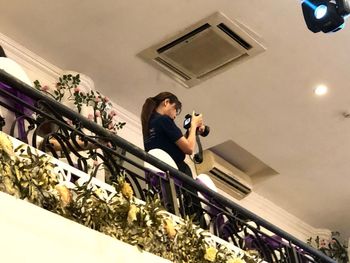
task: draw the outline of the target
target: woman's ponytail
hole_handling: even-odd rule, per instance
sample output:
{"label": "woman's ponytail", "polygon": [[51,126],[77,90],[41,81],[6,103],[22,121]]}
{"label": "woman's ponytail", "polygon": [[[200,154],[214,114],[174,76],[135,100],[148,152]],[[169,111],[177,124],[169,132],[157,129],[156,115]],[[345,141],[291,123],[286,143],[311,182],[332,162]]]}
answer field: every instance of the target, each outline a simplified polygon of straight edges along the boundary
{"label": "woman's ponytail", "polygon": [[149,121],[152,114],[158,105],[157,104],[155,100],[151,97],[150,97],[148,98],[147,98],[144,104],[143,104],[141,116],[142,129],[143,137],[144,139],[148,137],[149,133],[148,128]]}
{"label": "woman's ponytail", "polygon": [[181,103],[175,95],[169,92],[162,92],[157,95],[156,96],[147,98],[142,108],[141,116],[142,130],[144,141],[149,135],[149,121],[151,117],[152,114],[160,104],[162,102],[166,99],[169,99],[171,103],[175,103],[177,111],[181,111],[182,104]]}

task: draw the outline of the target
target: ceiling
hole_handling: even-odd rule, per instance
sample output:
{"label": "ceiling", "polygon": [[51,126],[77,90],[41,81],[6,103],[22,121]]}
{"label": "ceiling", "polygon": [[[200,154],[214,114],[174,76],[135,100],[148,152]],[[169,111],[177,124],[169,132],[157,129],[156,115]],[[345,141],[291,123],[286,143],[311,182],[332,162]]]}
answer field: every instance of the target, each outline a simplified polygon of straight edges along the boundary
{"label": "ceiling", "polygon": [[[280,173],[256,184],[255,191],[315,227],[340,231],[345,237],[350,235],[350,120],[343,117],[342,112],[350,110],[350,93],[348,83],[350,56],[347,52],[350,40],[350,29],[346,28],[334,34],[314,34],[307,30],[298,0],[247,0],[243,1],[221,0],[177,0],[122,1],[106,0],[97,2],[92,0],[28,1],[16,0],[8,1],[2,0],[0,23],[0,32],[59,67],[84,73],[94,80],[96,88],[121,106],[139,116],[144,99],[166,90],[177,94],[184,104],[183,112],[178,121],[188,112],[195,110],[203,113],[206,124],[211,127],[211,134],[202,141],[204,149],[228,142],[238,145],[267,165]],[[257,33],[263,40],[267,50],[261,54],[238,65],[190,89],[185,88],[137,57],[139,52],[179,32],[218,10],[232,19],[236,19]],[[328,85],[329,93],[323,97],[316,97],[313,93],[314,86],[321,83]],[[236,159],[229,147],[223,147],[222,155],[228,159]]]}

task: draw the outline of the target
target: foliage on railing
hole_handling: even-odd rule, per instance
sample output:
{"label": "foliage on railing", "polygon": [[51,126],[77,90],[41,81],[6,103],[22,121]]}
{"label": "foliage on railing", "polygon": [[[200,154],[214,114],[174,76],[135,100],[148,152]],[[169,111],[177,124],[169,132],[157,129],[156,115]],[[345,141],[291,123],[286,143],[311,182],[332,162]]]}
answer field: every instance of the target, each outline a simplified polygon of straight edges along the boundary
{"label": "foliage on railing", "polygon": [[[105,180],[111,183],[111,175],[116,174],[118,168],[114,165],[120,162],[119,158],[113,155],[109,155],[104,151],[88,142],[81,136],[79,136],[70,130],[61,125],[57,125],[56,119],[66,123],[74,129],[83,132],[88,132],[91,136],[93,134],[83,128],[78,120],[73,120],[63,117],[52,108],[43,101],[39,100],[37,103],[38,108],[52,116],[53,120],[43,117],[41,113],[37,113],[35,118],[38,123],[37,134],[44,138],[44,143],[40,145],[33,145],[51,153],[58,159],[57,152],[61,152],[71,165],[75,165],[71,159],[78,159],[76,163],[80,169],[88,173],[95,167],[102,163],[105,175]],[[54,88],[47,85],[43,85],[37,80],[33,82],[36,89],[61,103],[71,107],[88,119],[100,125],[107,130],[115,134],[127,124],[117,120],[117,113],[108,97],[102,95],[100,92],[91,90],[87,91],[83,90],[80,85],[80,75],[64,74],[58,80]],[[93,135],[99,142],[120,153],[124,151],[106,139],[97,135]],[[85,150],[84,154],[79,153]]]}
{"label": "foliage on railing", "polygon": [[336,231],[333,231],[331,237],[329,240],[324,239],[320,239],[318,235],[314,240],[310,237],[307,241],[307,243],[312,246],[316,248],[329,257],[335,260],[340,263],[347,263],[349,262],[349,258],[347,250],[348,248],[345,244],[341,244],[340,240],[339,242],[340,233]]}
{"label": "foliage on railing", "polygon": [[148,198],[145,203],[138,201],[134,196],[132,188],[122,175],[114,185],[116,192],[112,194],[107,194],[106,190],[98,187],[90,182],[80,183],[78,179],[75,183],[63,180],[54,173],[54,166],[47,155],[42,154],[23,144],[14,150],[10,139],[4,133],[0,133],[0,190],[20,198],[25,199],[39,206],[86,226],[131,244],[136,245],[145,250],[175,262],[204,262],[226,263],[259,262],[246,253],[236,254],[223,246],[217,247],[214,242],[210,241],[209,233],[192,224],[191,220],[187,218],[183,223],[176,223],[168,213],[162,208],[158,199]]}
{"label": "foliage on railing", "polygon": [[64,74],[59,79],[54,89],[47,85],[42,85],[38,80],[34,81],[35,88],[55,99],[55,100],[64,104],[72,102],[78,112],[82,113],[83,106],[92,108],[91,112],[88,112],[86,117],[95,122],[100,124],[103,127],[116,134],[118,130],[124,128],[125,122],[116,121],[117,112],[113,109],[113,105],[108,97],[102,95],[100,92],[91,90],[89,91],[85,91],[79,86],[80,82],[80,75]]}

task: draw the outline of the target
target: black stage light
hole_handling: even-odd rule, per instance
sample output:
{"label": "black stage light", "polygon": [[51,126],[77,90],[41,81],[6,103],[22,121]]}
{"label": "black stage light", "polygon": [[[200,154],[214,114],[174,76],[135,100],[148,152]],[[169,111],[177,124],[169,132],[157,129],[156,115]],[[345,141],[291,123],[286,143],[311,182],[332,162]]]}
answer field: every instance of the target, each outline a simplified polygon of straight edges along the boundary
{"label": "black stage light", "polygon": [[350,14],[349,0],[303,0],[302,3],[302,9],[305,21],[309,30],[315,33],[322,31],[323,33],[335,32],[343,28],[345,24],[345,20],[346,16]]}

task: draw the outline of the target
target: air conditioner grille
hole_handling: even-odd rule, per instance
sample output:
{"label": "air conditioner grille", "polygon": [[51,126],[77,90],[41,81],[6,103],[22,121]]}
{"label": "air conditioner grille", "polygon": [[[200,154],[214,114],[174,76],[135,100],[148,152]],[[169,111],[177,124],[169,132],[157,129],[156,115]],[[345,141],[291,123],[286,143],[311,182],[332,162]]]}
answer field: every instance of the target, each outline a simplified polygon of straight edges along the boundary
{"label": "air conditioner grille", "polygon": [[173,66],[172,65],[161,58],[160,57],[156,57],[155,60],[156,61],[160,64],[164,66],[168,69],[172,71],[178,75],[180,77],[185,80],[189,80],[192,78],[190,77],[183,72],[177,68]]}
{"label": "air conditioner grille", "polygon": [[199,33],[205,30],[211,26],[207,23],[199,27],[185,35],[179,38],[164,46],[158,49],[157,50],[158,53],[162,53],[167,50],[176,45],[182,42]]}
{"label": "air conditioner grille", "polygon": [[220,24],[216,26],[221,29],[223,31],[238,43],[247,50],[251,49],[253,47],[241,37],[229,28],[223,23],[220,23]]}
{"label": "air conditioner grille", "polygon": [[[224,68],[227,64],[231,63],[231,61],[228,61],[228,62],[208,72],[207,72],[204,74],[197,76],[197,79],[205,78],[216,71],[222,69],[220,68]],[[244,58],[248,55],[246,54],[242,54],[241,56],[234,59],[235,61],[244,60]]]}
{"label": "air conditioner grille", "polygon": [[243,55],[244,51],[231,44],[225,39],[218,35],[214,29],[210,27],[192,37],[190,42],[184,41],[180,43],[175,47],[169,49],[162,54],[165,59],[178,67],[179,67],[196,76],[200,76],[217,68]]}
{"label": "air conditioner grille", "polygon": [[256,55],[264,51],[265,49],[257,35],[242,24],[237,21],[233,21],[229,19],[221,13],[217,12],[186,29],[174,36],[148,48],[142,51],[138,54],[140,57],[177,81],[186,87],[192,87],[213,76],[228,69],[228,68]]}
{"label": "air conditioner grille", "polygon": [[251,194],[251,189],[247,187],[246,186],[235,179],[226,175],[226,174],[222,172],[218,169],[216,168],[214,168],[210,170],[209,173],[216,177],[220,180],[232,187],[238,190],[245,195],[248,195],[250,192]]}

